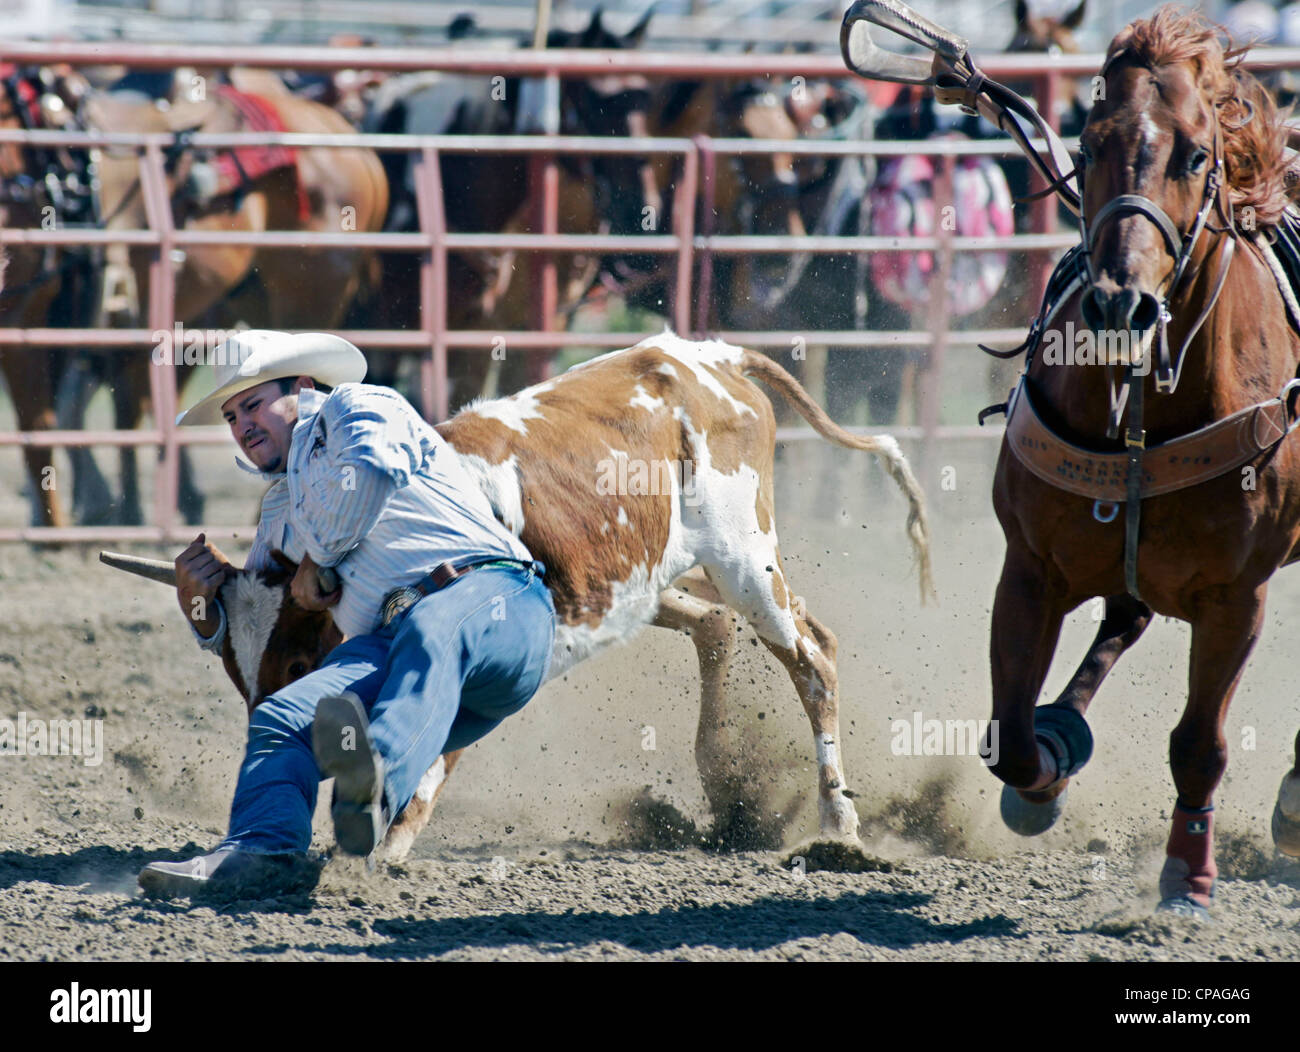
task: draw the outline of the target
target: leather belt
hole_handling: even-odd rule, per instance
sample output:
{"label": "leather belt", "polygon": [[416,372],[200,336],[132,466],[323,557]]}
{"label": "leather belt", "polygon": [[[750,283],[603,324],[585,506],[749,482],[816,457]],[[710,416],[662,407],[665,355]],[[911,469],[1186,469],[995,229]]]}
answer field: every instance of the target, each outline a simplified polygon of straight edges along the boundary
{"label": "leather belt", "polygon": [[494,566],[521,568],[531,570],[540,576],[545,574],[545,566],[536,560],[530,563],[508,558],[490,558],[457,565],[447,562],[440,564],[413,585],[400,587],[387,593],[381,603],[380,618],[380,627],[385,628],[423,598],[445,587],[457,579],[476,569]]}

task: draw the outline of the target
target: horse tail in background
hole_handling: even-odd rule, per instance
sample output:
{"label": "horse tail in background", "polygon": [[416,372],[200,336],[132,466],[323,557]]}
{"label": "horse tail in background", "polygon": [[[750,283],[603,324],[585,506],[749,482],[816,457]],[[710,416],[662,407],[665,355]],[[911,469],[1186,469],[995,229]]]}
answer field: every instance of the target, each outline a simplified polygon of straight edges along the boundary
{"label": "horse tail in background", "polygon": [[894,438],[888,435],[864,436],[852,434],[836,423],[787,370],[764,355],[745,349],[740,370],[747,376],[757,378],[777,392],[826,440],[843,447],[872,453],[878,458],[901,490],[909,505],[907,531],[918,563],[922,604],[929,597],[936,597],[932,576],[929,526],[924,494]]}

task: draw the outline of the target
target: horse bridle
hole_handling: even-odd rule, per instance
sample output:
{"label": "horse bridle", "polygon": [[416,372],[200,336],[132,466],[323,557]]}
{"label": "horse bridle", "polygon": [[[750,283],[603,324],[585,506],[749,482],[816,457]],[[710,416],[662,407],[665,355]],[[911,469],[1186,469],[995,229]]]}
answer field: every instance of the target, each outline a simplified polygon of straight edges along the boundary
{"label": "horse bridle", "polygon": [[[88,208],[93,216],[97,204],[89,158],[82,160],[78,151],[68,151],[69,164],[60,158],[57,149],[36,149],[36,166],[44,170],[43,178],[37,179],[24,170],[12,175],[0,175],[0,202],[30,203],[35,201],[38,186],[44,190],[62,225],[68,225],[70,213],[84,213]],[[42,130],[42,93],[16,65],[0,64],[0,79],[11,106],[24,131]],[[72,127],[76,130],[83,130],[74,118]],[[75,208],[69,203],[74,200],[79,202]]]}
{"label": "horse bridle", "polygon": [[[91,224],[97,226],[99,203],[91,155],[69,149],[66,162],[60,158],[58,149],[33,149],[35,167],[44,171],[43,178],[36,178],[25,168],[11,175],[0,174],[0,203],[25,204],[41,211],[40,196],[43,192],[47,207],[53,207],[58,225],[66,227],[88,215]],[[24,303],[51,280],[79,270],[89,274],[97,268],[103,251],[100,247],[47,246],[42,253],[41,266],[35,275],[19,285],[7,284],[0,293],[6,301]],[[25,131],[40,130],[43,126],[42,91],[22,69],[11,63],[0,63],[0,83],[15,115]],[[76,310],[77,317],[87,316],[90,309],[83,302]],[[74,116],[73,128],[82,130]]]}
{"label": "horse bridle", "polygon": [[[1227,195],[1221,122],[1215,113],[1213,163],[1207,174],[1201,203],[1190,229],[1180,237],[1177,226],[1159,204],[1141,194],[1123,194],[1107,202],[1089,223],[1083,207],[1079,211],[1085,269],[1088,287],[1096,282],[1092,254],[1099,234],[1108,222],[1125,215],[1141,215],[1155,225],[1176,262],[1160,305],[1155,346],[1154,376],[1157,392],[1172,393],[1176,389],[1188,346],[1210,314],[1224,286],[1238,236]],[[1141,602],[1137,576],[1144,458],[1146,437],[1143,421],[1144,372],[1137,372],[1131,354],[1125,370],[1125,384],[1122,395],[1112,388],[1108,437],[1117,437],[1119,420],[1127,402],[1128,416],[1125,434],[1126,467],[1124,567],[1126,591]],[[1209,212],[1216,206],[1223,224],[1217,231],[1227,235],[1212,293],[1188,330],[1175,356],[1168,353],[1167,326],[1172,319],[1170,304],[1184,280],[1195,247],[1209,223]],[[1117,508],[1104,515],[1100,500],[1094,504],[1093,516],[1104,523],[1113,520]],[[1083,202],[1085,163],[1077,166],[1079,202]],[[1110,57],[1101,70],[1102,77],[1115,60],[1125,53],[1122,49]]]}
{"label": "horse bridle", "polygon": [[[1082,254],[1089,286],[1096,282],[1093,254],[1097,240],[1107,223],[1121,216],[1137,214],[1149,220],[1159,231],[1175,263],[1170,280],[1160,304],[1155,343],[1154,377],[1157,391],[1172,394],[1177,387],[1186,350],[1212,310],[1224,286],[1238,236],[1231,208],[1226,199],[1227,189],[1221,126],[1216,115],[1215,122],[1213,162],[1207,173],[1202,199],[1194,221],[1185,234],[1180,235],[1173,221],[1158,203],[1141,194],[1123,194],[1107,202],[1089,223],[1084,210],[1080,209],[1080,226],[1084,250]],[[1179,291],[1200,236],[1209,225],[1210,210],[1218,210],[1223,226],[1209,229],[1229,235],[1220,260],[1212,292],[1200,313],[1185,334],[1176,354],[1170,354],[1167,338],[1167,325],[1172,319],[1170,304]],[[1112,397],[1112,420],[1108,433],[1113,436],[1124,403]],[[1079,197],[1083,199],[1086,164],[1077,166]],[[1103,67],[1101,76],[1121,54],[1116,53]]]}
{"label": "horse bridle", "polygon": [[[23,129],[29,131],[39,126],[39,97],[18,68],[8,64],[0,65],[0,80],[11,108]],[[34,178],[23,167],[18,172],[11,174],[0,173],[0,202],[31,203],[35,201],[41,181]],[[44,167],[48,170],[51,166],[45,162]]]}

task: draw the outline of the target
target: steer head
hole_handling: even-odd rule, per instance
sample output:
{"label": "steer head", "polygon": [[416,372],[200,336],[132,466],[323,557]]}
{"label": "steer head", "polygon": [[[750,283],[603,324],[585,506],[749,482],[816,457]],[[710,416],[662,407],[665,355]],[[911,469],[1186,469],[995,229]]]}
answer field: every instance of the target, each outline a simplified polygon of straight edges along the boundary
{"label": "steer head", "polygon": [[[289,586],[298,565],[278,551],[272,553],[277,565],[263,570],[237,570],[221,585],[220,596],[227,618],[227,631],[222,650],[223,665],[251,712],[270,694],[320,666],[324,657],[344,639],[328,610],[317,612],[303,609],[294,602]],[[175,587],[175,568],[172,563],[101,551],[100,560],[117,568]]]}

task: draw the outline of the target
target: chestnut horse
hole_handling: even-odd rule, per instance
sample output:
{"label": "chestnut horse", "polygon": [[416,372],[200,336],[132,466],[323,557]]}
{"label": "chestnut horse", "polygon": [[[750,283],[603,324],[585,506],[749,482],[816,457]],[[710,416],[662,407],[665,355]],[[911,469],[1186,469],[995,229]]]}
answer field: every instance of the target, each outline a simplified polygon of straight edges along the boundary
{"label": "chestnut horse", "polygon": [[[1186,707],[1170,738],[1170,762],[1177,795],[1160,887],[1162,909],[1204,916],[1217,874],[1213,848],[1213,796],[1228,762],[1223,726],[1228,707],[1263,622],[1268,581],[1279,568],[1300,558],[1300,446],[1290,440],[1300,342],[1260,229],[1284,221],[1285,134],[1271,99],[1252,77],[1232,66],[1209,23],[1168,6],[1118,33],[1101,70],[1106,92],[1090,112],[1079,151],[1084,240],[1078,251],[1076,288],[1046,320],[1012,402],[992,495],[1008,546],[993,609],[991,641],[993,716],[999,726],[1004,819],[1026,836],[1047,829],[1062,811],[1068,781],[1091,756],[1092,740],[1084,715],[1103,678],[1158,613],[1191,623],[1190,687]],[[1083,662],[1053,704],[1035,708],[1066,613],[1096,596],[1105,597],[1105,619]],[[1075,332],[1138,337],[1136,344],[1101,365],[1066,365],[1042,348]],[[1294,768],[1284,780],[1274,817],[1274,837],[1283,852],[1300,855],[1300,776]],[[1218,437],[1238,424],[1242,441],[1231,448]],[[1200,430],[1238,414],[1209,437]]]}
{"label": "chestnut horse", "polygon": [[[700,136],[794,141],[800,131],[787,111],[783,94],[765,78],[745,78],[732,81],[717,80],[664,82],[651,94],[649,132],[656,137],[693,138]],[[715,235],[777,234],[803,238],[807,233],[799,207],[798,157],[790,152],[765,155],[721,155],[713,175],[713,213],[708,216],[700,199],[695,229]],[[771,312],[798,279],[810,257],[766,253],[713,257],[714,288],[707,328],[750,329],[769,328]],[[605,259],[604,284],[635,307],[670,318],[677,263],[676,257],[633,254]],[[682,176],[682,158],[660,154],[651,159],[656,195],[663,201],[665,212],[657,226],[645,231],[657,234],[672,229],[673,190]]]}

